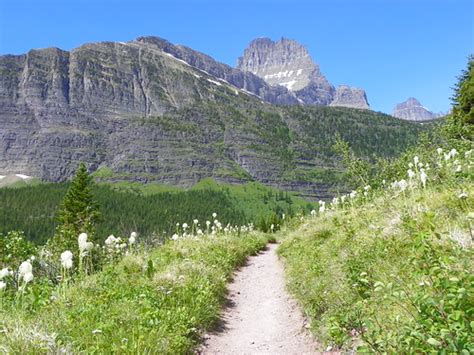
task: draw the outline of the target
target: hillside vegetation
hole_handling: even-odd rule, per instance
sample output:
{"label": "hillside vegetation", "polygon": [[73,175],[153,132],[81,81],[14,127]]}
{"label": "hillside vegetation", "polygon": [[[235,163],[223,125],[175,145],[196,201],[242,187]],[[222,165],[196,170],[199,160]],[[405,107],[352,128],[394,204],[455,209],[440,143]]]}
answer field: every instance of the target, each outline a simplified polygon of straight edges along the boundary
{"label": "hillside vegetation", "polygon": [[[73,266],[69,269],[65,263],[57,271],[62,270],[59,285],[56,280],[47,278],[53,264],[45,264],[45,258],[40,256],[31,261],[34,277],[30,285],[18,278],[19,291],[15,290],[16,274],[5,278],[7,285],[6,290],[0,290],[0,352],[13,353],[61,353],[65,352],[108,353],[163,353],[167,354],[188,353],[197,343],[202,332],[216,323],[225,294],[226,283],[236,267],[243,264],[247,256],[255,253],[267,244],[268,236],[252,231],[250,227],[229,231],[216,227],[216,233],[197,236],[195,231],[180,235],[156,249],[149,250],[125,240],[127,248],[116,253],[114,245],[111,250],[108,243],[102,270],[88,276],[78,269],[78,255],[73,256]],[[7,264],[0,258],[0,266],[9,266],[15,271],[17,266],[11,262]]]}
{"label": "hillside vegetation", "polygon": [[440,135],[444,142],[443,149],[426,141],[393,162],[376,166],[375,172],[364,173],[357,161],[350,162],[355,181],[363,182],[366,177],[372,185],[366,184],[346,195],[334,198],[331,204],[320,203],[319,211],[312,211],[312,217],[302,219],[282,232],[282,244],[279,250],[287,269],[288,285],[310,319],[313,332],[327,350],[338,349],[380,353],[457,353],[468,354],[474,352],[474,252],[474,149],[473,139],[474,97],[474,63],[471,59],[468,71],[462,76],[456,92],[454,109]]}

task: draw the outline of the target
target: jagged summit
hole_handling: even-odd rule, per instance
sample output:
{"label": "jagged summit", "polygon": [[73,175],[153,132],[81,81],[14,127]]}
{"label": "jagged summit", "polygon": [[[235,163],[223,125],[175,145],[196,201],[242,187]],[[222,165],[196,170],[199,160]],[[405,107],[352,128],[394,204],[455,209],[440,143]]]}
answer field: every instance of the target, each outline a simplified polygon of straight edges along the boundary
{"label": "jagged summit", "polygon": [[416,98],[410,97],[405,102],[397,104],[394,109],[392,115],[395,117],[402,119],[414,121],[425,121],[434,119],[440,116],[431,111],[420,103]]}
{"label": "jagged summit", "polygon": [[250,42],[249,46],[245,50],[243,56],[238,59],[237,67],[244,71],[253,73],[263,79],[272,86],[280,85],[286,88],[294,94],[300,103],[311,105],[327,105],[352,107],[368,109],[369,107],[365,93],[362,89],[358,89],[345,86],[341,86],[338,92],[321,72],[319,64],[313,61],[305,46],[294,40],[282,37],[279,41],[273,41],[268,38],[258,38]]}

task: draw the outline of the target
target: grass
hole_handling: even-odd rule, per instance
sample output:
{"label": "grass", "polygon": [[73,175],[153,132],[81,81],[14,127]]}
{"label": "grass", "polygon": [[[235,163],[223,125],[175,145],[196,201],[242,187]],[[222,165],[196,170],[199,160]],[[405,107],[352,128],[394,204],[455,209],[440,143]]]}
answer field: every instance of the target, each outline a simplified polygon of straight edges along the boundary
{"label": "grass", "polygon": [[[351,207],[330,211],[317,217],[306,219],[283,231],[283,241],[279,251],[286,265],[289,289],[298,300],[311,321],[311,329],[325,347],[347,350],[357,348],[363,352],[389,353],[410,352],[466,353],[474,351],[473,326],[474,309],[473,305],[474,291],[472,236],[473,232],[474,189],[471,167],[471,171],[461,180],[445,176],[444,180],[428,182],[428,188],[409,190],[395,197],[393,192],[375,192],[367,200],[363,197]],[[458,198],[464,191],[468,198]]]}
{"label": "grass", "polygon": [[161,353],[165,354],[190,353],[198,343],[202,332],[213,326],[218,318],[226,290],[226,284],[235,268],[243,264],[247,256],[255,254],[265,246],[268,240],[266,235],[255,232],[239,235],[233,234],[182,239],[168,242],[162,246],[150,251],[135,252],[116,263],[105,266],[104,270],[93,275],[79,278],[64,291],[42,296],[43,302],[34,302],[34,287],[26,297],[22,309],[11,309],[4,307],[0,312],[0,350],[9,353],[51,353],[55,352],[114,353]]}

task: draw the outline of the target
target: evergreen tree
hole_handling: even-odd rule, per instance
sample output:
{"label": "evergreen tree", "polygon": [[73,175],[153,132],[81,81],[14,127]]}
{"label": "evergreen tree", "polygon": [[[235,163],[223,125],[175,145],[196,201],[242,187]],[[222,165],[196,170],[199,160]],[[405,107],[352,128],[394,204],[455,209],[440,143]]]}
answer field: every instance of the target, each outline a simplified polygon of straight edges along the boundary
{"label": "evergreen tree", "polygon": [[74,250],[78,248],[77,243],[77,238],[80,233],[87,233],[90,241],[93,237],[95,232],[95,223],[99,220],[100,214],[97,203],[96,203],[92,192],[93,178],[89,175],[85,165],[81,163],[60,207],[58,214],[58,224],[55,235],[52,241],[52,246],[55,251]]}
{"label": "evergreen tree", "polygon": [[448,138],[452,140],[451,144],[458,144],[465,145],[468,149],[470,145],[471,147],[474,136],[474,56],[470,56],[468,60],[468,65],[467,70],[463,71],[455,88],[455,93],[453,99],[453,106],[452,113],[447,117],[446,131]]}

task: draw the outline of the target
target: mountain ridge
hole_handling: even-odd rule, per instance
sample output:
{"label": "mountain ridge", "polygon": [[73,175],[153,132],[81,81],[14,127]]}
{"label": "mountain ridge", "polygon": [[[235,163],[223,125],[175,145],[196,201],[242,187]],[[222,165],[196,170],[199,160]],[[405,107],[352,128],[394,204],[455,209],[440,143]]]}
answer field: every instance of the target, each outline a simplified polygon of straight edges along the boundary
{"label": "mountain ridge", "polygon": [[[298,192],[311,199],[328,196],[329,190],[337,186],[341,168],[331,149],[336,133],[350,142],[359,154],[369,156],[375,151],[387,156],[392,156],[414,142],[418,133],[424,128],[367,110],[323,107],[304,107],[300,105],[276,106],[265,102],[257,93],[278,99],[292,97],[284,87],[272,87],[253,74],[240,71],[184,46],[176,46],[160,38],[142,38],[129,42],[104,42],[85,44],[68,52],[57,49],[32,50],[25,54],[16,56],[0,56],[0,166],[0,175],[21,173],[50,181],[62,181],[71,176],[80,161],[85,161],[91,171],[106,169],[112,172],[105,178],[114,181],[126,180],[146,182],[152,181],[180,186],[190,186],[207,176],[226,182],[258,181],[272,186]],[[383,137],[390,137],[389,145]]]}

